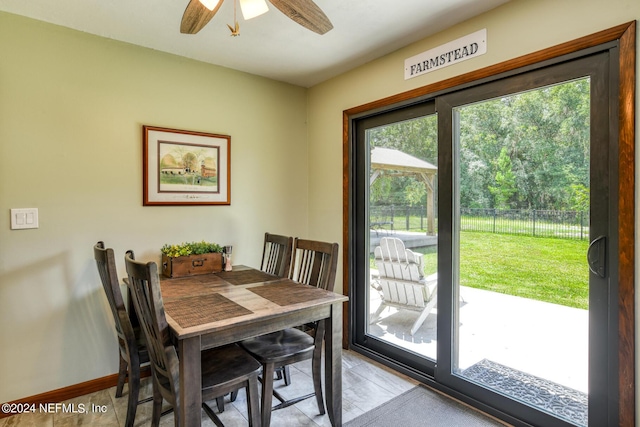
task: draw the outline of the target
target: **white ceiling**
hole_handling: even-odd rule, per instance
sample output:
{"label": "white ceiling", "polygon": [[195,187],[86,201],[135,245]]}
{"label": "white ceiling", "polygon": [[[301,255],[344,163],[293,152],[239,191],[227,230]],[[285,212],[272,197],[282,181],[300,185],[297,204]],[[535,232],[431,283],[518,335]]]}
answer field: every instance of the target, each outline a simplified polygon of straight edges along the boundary
{"label": "white ceiling", "polygon": [[234,1],[226,0],[218,12],[204,29],[194,36],[179,33],[180,22],[188,0],[0,0],[0,10],[71,28],[85,32],[154,49],[302,86],[309,87],[482,13],[504,3],[509,0],[314,0],[332,22],[334,28],[322,36],[304,28],[288,18],[270,4],[268,13],[248,21],[243,20],[239,7],[237,11],[241,32],[240,37],[231,37],[226,24],[233,24]]}

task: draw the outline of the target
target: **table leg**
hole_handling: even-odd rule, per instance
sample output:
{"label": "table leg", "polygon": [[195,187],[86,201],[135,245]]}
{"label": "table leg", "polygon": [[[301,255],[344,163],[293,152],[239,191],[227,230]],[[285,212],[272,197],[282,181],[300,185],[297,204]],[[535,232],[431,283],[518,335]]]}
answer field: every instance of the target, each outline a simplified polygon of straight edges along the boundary
{"label": "table leg", "polygon": [[180,387],[178,399],[180,403],[180,407],[179,414],[181,426],[201,426],[201,420],[202,390],[201,367],[201,348],[200,335],[195,337],[187,338],[179,341],[179,359]]}
{"label": "table leg", "polygon": [[338,427],[342,426],[342,334],[342,302],[331,305],[331,317],[325,319],[326,324],[325,337],[325,380],[326,402],[327,410],[332,427]]}

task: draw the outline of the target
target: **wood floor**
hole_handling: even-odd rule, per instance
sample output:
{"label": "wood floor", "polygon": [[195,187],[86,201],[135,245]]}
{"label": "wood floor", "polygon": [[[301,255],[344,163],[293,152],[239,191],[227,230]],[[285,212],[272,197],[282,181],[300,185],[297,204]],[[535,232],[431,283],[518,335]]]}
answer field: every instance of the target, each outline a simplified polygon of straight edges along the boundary
{"label": "wood floor", "polygon": [[[343,422],[346,422],[380,405],[414,387],[417,383],[411,379],[374,362],[352,351],[343,351]],[[115,399],[115,387],[83,396],[64,402],[67,408],[83,408],[86,413],[82,414],[65,412],[61,407],[51,413],[39,413],[16,415],[0,420],[0,427],[17,426],[21,427],[106,426],[123,426],[126,416],[127,386],[122,398]],[[283,426],[302,427],[331,426],[327,415],[319,416],[315,399],[311,398],[290,407],[273,412],[271,425],[275,427]],[[276,381],[275,388],[287,398],[303,395],[313,391],[310,361],[305,361],[291,366],[292,384],[286,388],[281,381]],[[219,417],[227,427],[247,427],[245,394],[241,390],[236,401],[231,404],[226,397],[225,411]],[[149,426],[151,419],[151,402],[138,405],[135,426]],[[141,398],[151,396],[150,378],[145,378],[142,385]],[[174,426],[173,413],[162,417],[161,426]],[[203,426],[214,426],[213,422],[202,412]],[[210,402],[210,407],[215,408],[215,402]]]}

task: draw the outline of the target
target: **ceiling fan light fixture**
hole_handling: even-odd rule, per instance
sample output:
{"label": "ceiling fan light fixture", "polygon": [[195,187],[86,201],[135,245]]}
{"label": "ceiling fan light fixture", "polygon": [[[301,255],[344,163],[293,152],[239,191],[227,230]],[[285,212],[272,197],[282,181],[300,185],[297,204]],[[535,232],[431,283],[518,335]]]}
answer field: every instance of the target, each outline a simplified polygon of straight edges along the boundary
{"label": "ceiling fan light fixture", "polygon": [[267,4],[265,0],[239,0],[242,13],[245,20],[251,19],[261,15],[265,13],[269,10]]}
{"label": "ceiling fan light fixture", "polygon": [[211,11],[218,6],[218,4],[222,2],[224,0],[199,0],[201,4]]}

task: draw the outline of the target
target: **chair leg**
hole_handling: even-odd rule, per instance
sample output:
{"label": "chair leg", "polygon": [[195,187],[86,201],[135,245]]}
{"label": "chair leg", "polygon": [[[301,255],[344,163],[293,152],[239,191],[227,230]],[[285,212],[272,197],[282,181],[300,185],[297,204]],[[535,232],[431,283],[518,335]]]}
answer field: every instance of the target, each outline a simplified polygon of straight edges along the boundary
{"label": "chair leg", "polygon": [[125,427],[133,427],[138,403],[139,392],[140,386],[140,368],[132,363],[130,367],[129,374],[129,394],[128,399],[127,414],[126,418]]}
{"label": "chair leg", "polygon": [[369,324],[372,324],[379,320],[380,315],[385,308],[386,308],[386,304],[383,302],[381,302],[380,305],[374,314],[370,317],[369,322]]}
{"label": "chair leg", "polygon": [[[217,427],[224,427],[224,425],[222,422],[212,409],[204,402],[202,402],[202,408],[212,421]],[[177,427],[177,423],[176,426]]]}
{"label": "chair leg", "polygon": [[[256,427],[260,425],[261,421],[260,404],[259,400],[258,385],[257,375],[249,377],[248,383],[246,388],[247,400],[247,404],[249,424],[250,427]],[[235,393],[237,394],[237,390]]]}
{"label": "chair leg", "polygon": [[278,380],[282,380],[284,379],[285,386],[287,386],[291,384],[291,376],[290,372],[289,367],[288,365],[284,366],[280,366],[275,369],[275,378]]}
{"label": "chair leg", "polygon": [[262,382],[262,401],[261,414],[262,418],[261,423],[261,427],[269,427],[270,423],[272,407],[273,393],[273,389],[274,363],[263,365]]}
{"label": "chair leg", "polygon": [[312,375],[316,399],[320,415],[324,415],[325,411],[323,395],[322,388],[321,371],[322,359],[322,345],[316,345],[312,359]]}
{"label": "chair leg", "polygon": [[432,310],[436,303],[436,299],[434,297],[425,307],[422,311],[417,319],[414,323],[410,331],[411,335],[413,336],[424,322],[430,313],[431,309]]}
{"label": "chair leg", "polygon": [[231,402],[235,402],[237,398],[238,392],[238,390],[234,390],[236,391],[231,392],[230,399]]}
{"label": "chair leg", "polygon": [[289,386],[291,383],[291,377],[290,370],[288,365],[287,365],[283,367],[283,374],[285,386]]}
{"label": "chair leg", "polygon": [[224,396],[220,396],[215,399],[216,401],[216,405],[219,413],[225,412],[224,411]]}
{"label": "chair leg", "polygon": [[[160,423],[160,419],[162,414],[162,406],[163,398],[160,392],[159,385],[158,386],[154,377],[153,384],[153,403],[152,418],[151,423],[152,427],[158,427]],[[179,424],[179,411],[175,410],[174,415],[175,425],[178,426]]]}
{"label": "chair leg", "polygon": [[122,396],[124,386],[127,374],[128,369],[128,365],[127,361],[123,358],[121,354],[119,354],[119,368],[118,379],[115,397],[118,398]]}

